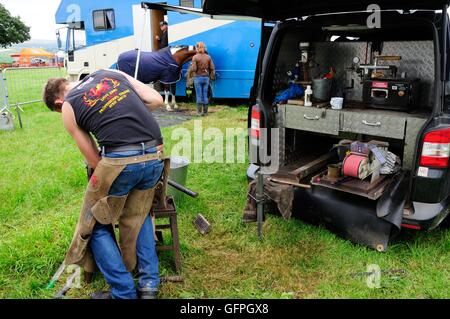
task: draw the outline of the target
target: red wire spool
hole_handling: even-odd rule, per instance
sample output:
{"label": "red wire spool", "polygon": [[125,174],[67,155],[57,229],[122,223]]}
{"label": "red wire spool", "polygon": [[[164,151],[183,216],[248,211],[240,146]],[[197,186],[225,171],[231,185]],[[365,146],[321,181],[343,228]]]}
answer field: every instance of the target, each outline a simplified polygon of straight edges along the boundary
{"label": "red wire spool", "polygon": [[351,154],[344,159],[343,166],[343,171],[344,175],[356,178],[360,178],[361,175],[360,175],[363,171],[363,165],[366,165],[368,161],[368,158],[364,156],[359,155]]}

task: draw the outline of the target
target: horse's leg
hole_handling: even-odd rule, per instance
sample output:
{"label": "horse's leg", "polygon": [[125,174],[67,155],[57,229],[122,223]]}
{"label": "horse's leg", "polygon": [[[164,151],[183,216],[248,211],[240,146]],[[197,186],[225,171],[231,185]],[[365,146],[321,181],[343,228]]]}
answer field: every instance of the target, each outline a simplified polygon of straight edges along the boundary
{"label": "horse's leg", "polygon": [[[172,103],[171,103],[174,109],[177,110],[179,109],[178,105],[176,103],[176,84],[171,84],[170,91],[170,92],[172,96]],[[173,89],[174,87],[172,86],[175,86],[175,89]]]}
{"label": "horse's leg", "polygon": [[172,111],[172,109],[169,103],[169,97],[170,91],[170,87],[167,86],[169,85],[164,84],[164,90],[165,98],[164,103],[166,106],[166,110],[168,111]]}
{"label": "horse's leg", "polygon": [[179,108],[179,107],[176,102],[176,98],[175,94],[172,94],[172,103],[175,110],[178,110]]}

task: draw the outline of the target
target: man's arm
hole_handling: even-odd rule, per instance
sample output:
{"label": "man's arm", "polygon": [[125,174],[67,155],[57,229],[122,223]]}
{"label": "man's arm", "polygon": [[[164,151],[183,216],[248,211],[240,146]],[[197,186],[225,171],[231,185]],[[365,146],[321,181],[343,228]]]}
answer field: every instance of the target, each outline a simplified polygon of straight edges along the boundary
{"label": "man's arm", "polygon": [[89,136],[91,143],[94,148],[95,149],[99,150],[98,149],[98,146],[92,135],[93,134],[89,134]]}
{"label": "man's arm", "polygon": [[79,149],[84,156],[89,166],[95,169],[100,159],[97,148],[94,144],[91,138],[90,134],[79,128],[76,122],[75,117],[72,106],[68,102],[64,102],[62,109],[62,118],[64,126],[69,133],[75,141]]}
{"label": "man's arm", "polygon": [[163,106],[163,99],[161,95],[155,90],[125,73],[121,71],[117,70],[108,70],[119,73],[126,77],[128,81],[129,81],[133,88],[144,103],[151,111],[156,109],[159,107]]}

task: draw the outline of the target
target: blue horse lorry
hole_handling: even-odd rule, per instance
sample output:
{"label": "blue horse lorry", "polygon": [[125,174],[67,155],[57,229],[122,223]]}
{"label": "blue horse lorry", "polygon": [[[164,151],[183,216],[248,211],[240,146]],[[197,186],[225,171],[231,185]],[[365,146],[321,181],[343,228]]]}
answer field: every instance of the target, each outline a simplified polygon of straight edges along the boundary
{"label": "blue horse lorry", "polygon": [[[450,32],[448,12],[449,0],[409,1],[394,0],[366,1],[290,1],[285,5],[275,0],[205,0],[203,14],[220,15],[245,15],[276,23],[269,39],[261,43],[263,53],[256,72],[256,102],[248,111],[249,143],[249,156],[253,167],[248,172],[249,178],[257,177],[257,213],[254,217],[261,225],[266,200],[262,193],[265,180],[262,175],[293,185],[294,193],[291,214],[309,223],[324,225],[340,236],[380,251],[386,251],[389,241],[404,230],[414,231],[431,230],[449,222],[450,202],[450,78]],[[286,73],[298,63],[304,72],[297,81],[303,85],[312,84],[313,91],[323,88],[318,86],[333,67],[332,82],[337,88],[333,94],[344,99],[344,107],[333,107],[313,96],[313,107],[302,105],[300,98],[280,105],[274,102],[278,92],[287,88],[290,80]],[[359,169],[365,167],[364,160],[371,161],[367,154],[373,154],[369,147],[375,146],[395,155],[395,164],[392,171],[364,179]],[[371,173],[380,172],[377,165],[371,167]],[[336,167],[340,167],[344,174],[336,173]]]}
{"label": "blue horse lorry", "polygon": [[[213,98],[225,98],[248,99],[254,83],[254,73],[258,57],[261,32],[261,25],[255,17],[248,20],[212,19],[206,16],[162,10],[147,10],[145,19],[141,1],[135,0],[110,1],[104,0],[91,1],[86,0],[62,0],[56,13],[56,23],[65,25],[57,31],[59,47],[66,52],[65,65],[71,80],[78,80],[98,69],[108,68],[116,62],[120,53],[140,47],[145,51],[155,51],[158,47],[155,38],[160,32],[159,23],[165,19],[169,24],[168,38],[170,46],[181,45],[194,45],[201,40],[206,43],[208,52],[213,58],[217,71],[216,80],[211,86]],[[201,12],[202,0],[168,0],[164,4],[185,7]],[[176,96],[186,96],[186,82],[185,75],[188,67],[187,63],[183,69],[181,81],[177,83]]]}

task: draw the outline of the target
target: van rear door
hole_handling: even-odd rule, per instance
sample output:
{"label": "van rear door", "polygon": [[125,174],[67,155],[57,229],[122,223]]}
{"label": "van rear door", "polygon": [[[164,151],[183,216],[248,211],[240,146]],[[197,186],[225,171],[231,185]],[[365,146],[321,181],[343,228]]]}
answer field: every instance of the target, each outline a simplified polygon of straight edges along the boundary
{"label": "van rear door", "polygon": [[238,20],[255,21],[259,21],[259,17],[249,16],[244,13],[239,15],[227,14],[220,14],[219,16],[215,14],[211,14],[205,13],[202,9],[196,8],[178,6],[159,3],[143,2],[141,4],[142,8],[146,9],[155,10],[169,11],[176,12],[184,14],[193,14],[198,16],[207,17],[211,19],[230,20]]}
{"label": "van rear door", "polygon": [[333,1],[323,0],[307,1],[289,0],[285,1],[273,0],[205,0],[203,8],[203,13],[214,15],[242,15],[256,17],[272,21],[283,20],[303,16],[331,13],[361,11],[366,11],[369,5],[375,4],[379,6],[381,10],[410,10],[414,9],[429,10],[440,10],[445,3],[449,0],[430,0],[426,1],[420,0],[379,0],[375,2],[372,0],[349,0]]}

